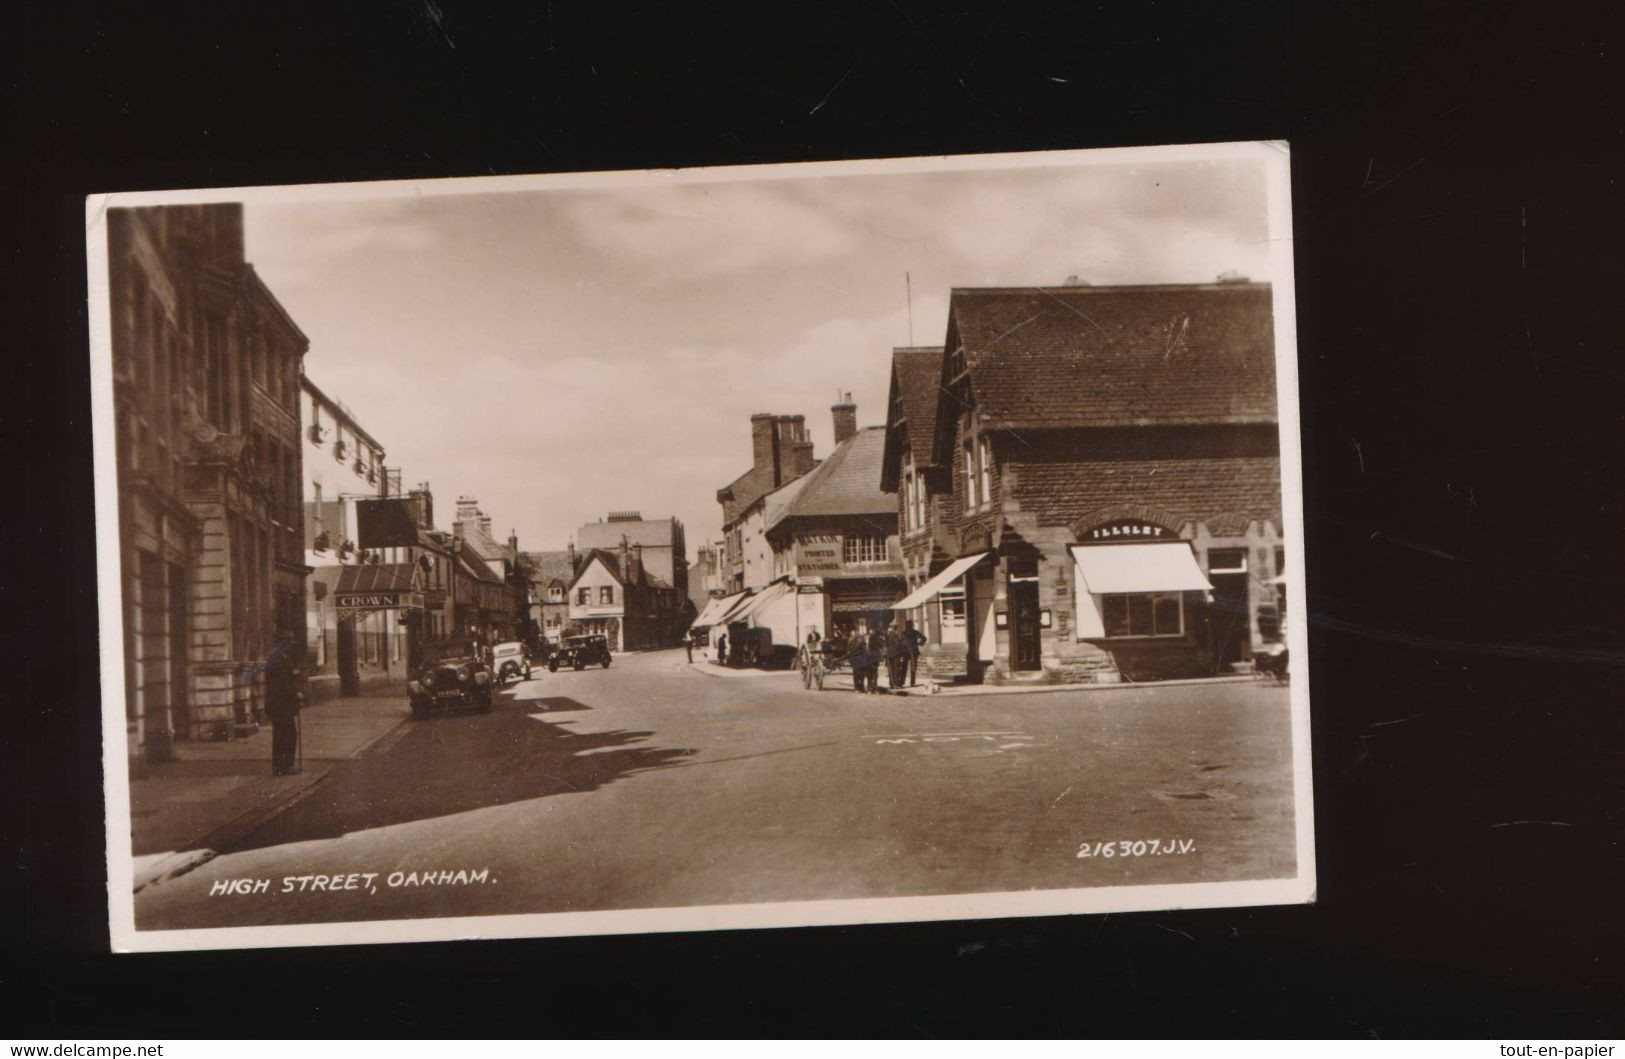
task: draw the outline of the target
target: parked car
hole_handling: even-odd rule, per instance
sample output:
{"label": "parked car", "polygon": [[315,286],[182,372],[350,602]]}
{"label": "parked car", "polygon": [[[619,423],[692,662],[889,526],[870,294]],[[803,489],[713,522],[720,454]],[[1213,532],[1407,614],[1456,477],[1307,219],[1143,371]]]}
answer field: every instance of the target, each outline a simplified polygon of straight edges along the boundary
{"label": "parked car", "polygon": [[510,680],[531,679],[531,663],[524,644],[516,641],[498,644],[492,649],[492,664],[495,669],[497,684],[505,683]]}
{"label": "parked car", "polygon": [[608,669],[611,663],[611,655],[607,638],[601,635],[565,637],[548,661],[548,669],[555,672],[563,665],[569,665],[580,671],[587,665],[597,663]]}
{"label": "parked car", "polygon": [[421,719],[433,713],[472,708],[484,713],[492,709],[494,690],[491,668],[474,642],[463,640],[430,641],[420,645],[417,665],[408,683],[412,713],[415,719]]}

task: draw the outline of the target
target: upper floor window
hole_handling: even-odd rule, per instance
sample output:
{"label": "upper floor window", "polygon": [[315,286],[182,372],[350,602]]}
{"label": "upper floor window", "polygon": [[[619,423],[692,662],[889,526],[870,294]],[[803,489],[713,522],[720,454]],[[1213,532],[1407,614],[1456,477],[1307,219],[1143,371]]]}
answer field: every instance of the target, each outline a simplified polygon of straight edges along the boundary
{"label": "upper floor window", "polygon": [[844,561],[849,564],[856,563],[882,562],[887,559],[886,537],[866,535],[847,535],[843,541]]}
{"label": "upper floor window", "polygon": [[993,459],[990,440],[986,434],[977,437],[978,472],[979,482],[979,502],[983,504],[991,502],[992,496],[991,480]]}
{"label": "upper floor window", "polygon": [[587,605],[590,601],[590,588],[583,587],[578,590],[577,597],[577,603],[580,605]]}
{"label": "upper floor window", "polygon": [[547,597],[549,602],[562,602],[564,598],[564,590],[559,587],[555,586],[548,589]]}
{"label": "upper floor window", "polygon": [[973,444],[968,441],[962,446],[965,511],[969,512],[974,511],[979,504],[978,489],[979,478],[976,471],[976,461]]}
{"label": "upper floor window", "polygon": [[608,605],[613,604],[614,600],[613,586],[607,585],[599,586],[599,603],[603,605]]}

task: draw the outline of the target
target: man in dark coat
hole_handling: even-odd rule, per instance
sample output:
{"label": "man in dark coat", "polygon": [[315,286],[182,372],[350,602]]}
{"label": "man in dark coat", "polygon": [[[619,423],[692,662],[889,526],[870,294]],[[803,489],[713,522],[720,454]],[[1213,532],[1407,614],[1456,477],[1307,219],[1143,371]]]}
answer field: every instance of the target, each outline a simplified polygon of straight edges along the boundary
{"label": "man in dark coat", "polygon": [[870,693],[881,694],[879,684],[879,669],[888,657],[888,646],[886,637],[877,626],[868,636],[868,686]]}
{"label": "man in dark coat", "polygon": [[846,649],[848,656],[848,663],[852,673],[854,689],[861,694],[868,690],[870,678],[869,664],[868,639],[861,625],[853,629],[846,642]]}
{"label": "man in dark coat", "polygon": [[925,636],[915,628],[913,621],[906,621],[902,635],[903,641],[907,686],[916,687],[917,669],[922,647],[927,641]]}
{"label": "man in dark coat", "polygon": [[266,677],[266,711],[272,725],[272,770],[274,775],[291,775],[300,771],[296,763],[299,739],[298,720],[303,703],[302,670],[294,642],[286,638],[278,643],[267,660]]}
{"label": "man in dark coat", "polygon": [[896,690],[902,688],[906,669],[906,655],[904,641],[900,630],[894,624],[888,626],[884,635],[888,684],[891,689]]}

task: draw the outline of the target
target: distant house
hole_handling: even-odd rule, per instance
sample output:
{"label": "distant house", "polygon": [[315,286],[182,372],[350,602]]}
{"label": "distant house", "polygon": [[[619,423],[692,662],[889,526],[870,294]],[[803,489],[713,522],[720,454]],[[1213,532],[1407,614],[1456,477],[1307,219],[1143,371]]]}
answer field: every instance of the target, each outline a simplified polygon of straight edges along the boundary
{"label": "distant house", "polygon": [[[659,631],[637,637],[633,646],[646,647],[678,644],[692,618],[688,599],[690,582],[684,526],[677,518],[644,519],[639,511],[613,511],[603,520],[582,525],[575,531],[574,546],[583,556],[594,550],[624,556],[633,561],[639,584],[653,593],[648,600],[657,608]],[[672,591],[676,594],[675,602],[668,597]]]}
{"label": "distant house", "polygon": [[1280,632],[1283,600],[1277,584],[1284,565],[1271,289],[1245,282],[1162,286],[959,289],[952,291],[945,342],[933,375],[919,349],[893,353],[893,400],[888,412],[885,482],[901,518],[909,596],[899,604],[933,640],[937,661],[949,669],[960,650],[964,675],[973,680],[1116,681],[1222,673]]}
{"label": "distant house", "polygon": [[565,631],[608,636],[613,650],[619,651],[668,646],[684,626],[684,599],[673,585],[648,570],[641,556],[642,546],[623,545],[618,551],[596,549],[583,553],[568,589],[568,623]]}
{"label": "distant house", "polygon": [[531,620],[535,629],[550,642],[556,644],[563,634],[569,619],[569,589],[575,575],[575,553],[573,548],[568,550],[522,552],[521,563],[530,584],[529,608]]}

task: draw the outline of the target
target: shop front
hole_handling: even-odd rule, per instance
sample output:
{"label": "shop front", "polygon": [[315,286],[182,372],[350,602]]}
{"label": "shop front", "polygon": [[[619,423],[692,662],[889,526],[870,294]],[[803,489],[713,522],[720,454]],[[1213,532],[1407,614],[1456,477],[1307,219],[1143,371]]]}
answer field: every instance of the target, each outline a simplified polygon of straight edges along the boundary
{"label": "shop front", "polygon": [[318,610],[321,632],[315,639],[316,653],[310,659],[312,693],[318,697],[360,695],[363,691],[403,682],[415,657],[425,624],[426,599],[419,581],[420,568],[414,563],[350,565],[318,572],[324,585]]}

